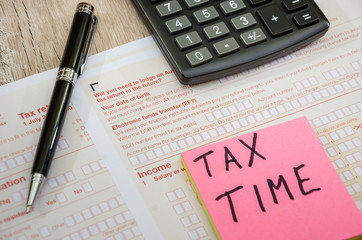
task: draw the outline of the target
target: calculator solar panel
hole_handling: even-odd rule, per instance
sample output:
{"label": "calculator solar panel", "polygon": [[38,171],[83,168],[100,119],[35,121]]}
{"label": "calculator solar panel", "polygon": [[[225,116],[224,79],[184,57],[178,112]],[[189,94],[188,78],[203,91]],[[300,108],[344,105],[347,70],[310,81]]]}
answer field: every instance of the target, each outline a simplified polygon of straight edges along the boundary
{"label": "calculator solar panel", "polygon": [[313,0],[133,0],[146,22],[160,48],[173,69],[179,81],[184,84],[192,85],[216,79],[255,67],[292,52],[310,43],[325,34],[329,27],[329,22],[322,12]]}

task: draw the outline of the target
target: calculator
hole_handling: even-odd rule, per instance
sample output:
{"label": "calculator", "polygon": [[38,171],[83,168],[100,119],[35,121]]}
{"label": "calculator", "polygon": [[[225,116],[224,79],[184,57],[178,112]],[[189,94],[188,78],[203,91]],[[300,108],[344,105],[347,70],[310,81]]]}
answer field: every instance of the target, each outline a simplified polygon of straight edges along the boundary
{"label": "calculator", "polygon": [[132,0],[141,14],[159,46],[172,68],[179,81],[184,84],[192,85],[220,78],[256,67],[288,54],[305,46],[325,34],[329,27],[329,21],[313,0]]}

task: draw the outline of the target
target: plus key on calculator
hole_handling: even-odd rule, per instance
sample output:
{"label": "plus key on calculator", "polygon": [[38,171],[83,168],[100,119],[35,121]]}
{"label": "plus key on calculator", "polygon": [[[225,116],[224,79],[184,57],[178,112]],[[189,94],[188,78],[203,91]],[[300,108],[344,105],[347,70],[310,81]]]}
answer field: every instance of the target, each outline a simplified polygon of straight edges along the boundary
{"label": "plus key on calculator", "polygon": [[313,0],[132,0],[144,18],[155,39],[174,71],[180,83],[192,85],[212,80],[246,70],[260,65],[304,47],[325,34],[329,27],[329,22],[322,12]]}

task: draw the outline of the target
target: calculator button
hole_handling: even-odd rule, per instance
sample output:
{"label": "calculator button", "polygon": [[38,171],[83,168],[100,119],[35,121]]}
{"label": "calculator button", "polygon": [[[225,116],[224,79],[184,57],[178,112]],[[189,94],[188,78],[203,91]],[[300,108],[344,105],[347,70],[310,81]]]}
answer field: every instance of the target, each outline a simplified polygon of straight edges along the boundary
{"label": "calculator button", "polygon": [[213,44],[214,49],[216,52],[218,56],[224,56],[228,54],[232,53],[240,49],[240,47],[239,45],[234,38],[229,38],[224,40],[223,40]]}
{"label": "calculator button", "polygon": [[268,2],[271,0],[249,0],[250,4],[254,6],[257,5],[263,4]]}
{"label": "calculator button", "polygon": [[218,11],[217,13],[216,9],[212,6],[210,7],[196,11],[193,14],[194,17],[198,24],[201,24],[212,21],[213,20],[218,18],[219,16]]}
{"label": "calculator button", "polygon": [[294,16],[293,19],[296,23],[299,28],[307,27],[308,26],[318,22],[319,21],[318,17],[314,11],[310,9],[302,12]]}
{"label": "calculator button", "polygon": [[260,28],[256,28],[256,29],[251,30],[240,35],[241,38],[245,46],[247,47],[263,42],[267,39],[265,34],[264,33]]}
{"label": "calculator button", "polygon": [[252,26],[256,24],[256,20],[255,19],[250,12],[245,14],[241,15],[237,17],[231,19],[231,24],[236,31],[239,30],[244,29],[248,27]]}
{"label": "calculator button", "polygon": [[181,51],[182,50],[198,45],[202,42],[202,40],[199,35],[196,31],[194,31],[180,36],[175,39],[175,40],[177,44]]}
{"label": "calculator button", "polygon": [[229,0],[222,2],[220,5],[221,9],[225,15],[227,15],[235,13],[240,11],[246,8],[246,7],[243,1],[241,0]]}
{"label": "calculator button", "polygon": [[208,3],[210,1],[208,0],[184,0],[185,3],[187,7],[191,9],[192,8],[194,8]]}
{"label": "calculator button", "polygon": [[225,23],[224,22],[220,22],[215,24],[214,24],[210,26],[204,28],[203,31],[206,36],[208,40],[212,40],[223,36],[228,34],[230,32]]}
{"label": "calculator button", "polygon": [[308,5],[306,1],[307,0],[284,0],[283,3],[284,6],[288,12],[293,12],[307,7]]}
{"label": "calculator button", "polygon": [[257,13],[262,20],[273,37],[276,37],[287,33],[292,31],[292,25],[290,22],[281,10],[277,5],[268,5],[268,6],[261,8],[257,11]]}
{"label": "calculator button", "polygon": [[156,6],[156,10],[161,18],[165,18],[170,16],[173,15],[178,14],[176,13],[182,12],[182,9],[180,5],[177,1],[178,0],[173,0],[171,1],[167,1],[169,2],[162,3]]}
{"label": "calculator button", "polygon": [[181,16],[174,19],[168,20],[170,21],[165,22],[166,27],[171,34],[177,33],[184,30],[191,28],[192,25],[188,18],[185,16]]}
{"label": "calculator button", "polygon": [[212,60],[212,56],[208,49],[205,47],[199,49],[186,54],[186,58],[191,67],[194,67]]}

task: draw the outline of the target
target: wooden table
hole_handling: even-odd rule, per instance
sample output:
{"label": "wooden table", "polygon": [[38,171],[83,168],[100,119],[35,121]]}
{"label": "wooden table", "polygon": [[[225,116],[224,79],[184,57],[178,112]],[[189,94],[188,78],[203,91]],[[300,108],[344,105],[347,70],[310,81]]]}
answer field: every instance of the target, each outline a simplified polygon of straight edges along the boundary
{"label": "wooden table", "polygon": [[[62,56],[77,4],[81,1],[69,0],[0,0],[0,85],[7,83],[38,73],[54,68],[59,66]],[[131,41],[139,39],[150,35],[141,18],[130,0],[99,0],[88,2],[94,5],[99,22],[94,41],[91,51],[91,55],[98,53]]]}

